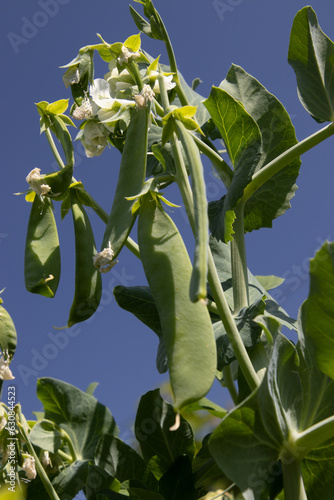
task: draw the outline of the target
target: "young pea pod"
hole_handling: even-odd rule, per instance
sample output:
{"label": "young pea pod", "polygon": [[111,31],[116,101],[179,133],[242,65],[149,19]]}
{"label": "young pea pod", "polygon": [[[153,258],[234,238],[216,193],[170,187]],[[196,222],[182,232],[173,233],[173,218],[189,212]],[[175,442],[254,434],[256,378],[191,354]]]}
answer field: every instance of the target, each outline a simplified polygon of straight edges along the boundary
{"label": "young pea pod", "polygon": [[105,231],[102,245],[102,249],[111,247],[114,253],[114,260],[121,250],[133,226],[137,214],[132,212],[134,201],[126,198],[139,194],[145,181],[146,167],[148,126],[149,107],[135,107],[127,133],[121,161],[118,182],[112,207]]}
{"label": "young pea pod", "polygon": [[194,202],[195,232],[195,252],[193,265],[193,269],[190,286],[190,297],[193,302],[206,297],[207,293],[208,246],[209,229],[208,226],[208,211],[204,177],[203,168],[198,149],[190,133],[181,121],[175,120],[176,131],[179,139],[183,146],[188,163],[191,177]]}
{"label": "young pea pod", "polygon": [[75,294],[68,321],[68,328],[76,323],[84,321],[93,315],[97,308],[100,302],[102,291],[102,281],[100,272],[93,266],[93,258],[96,253],[96,249],[93,232],[87,215],[82,205],[79,201],[75,189],[70,189],[70,197],[75,233],[75,247],[76,253],[75,276]]}
{"label": "young pea pod", "polygon": [[57,229],[54,217],[51,200],[45,198],[43,203],[38,195],[36,195],[32,205],[28,226],[25,249],[25,259],[24,268],[26,289],[30,292],[39,294],[48,297],[54,297],[59,283],[61,266],[60,259],[60,250]]}
{"label": "young pea pod", "polygon": [[216,374],[216,346],[210,318],[204,299],[193,303],[189,296],[189,289],[192,272],[192,267],[186,247],[178,230],[171,218],[166,214],[157,198],[148,194],[143,196],[138,218],[138,239],[143,267],[159,314],[162,332],[166,347],[171,384],[175,400],[174,407],[178,409],[203,397],[210,389]]}

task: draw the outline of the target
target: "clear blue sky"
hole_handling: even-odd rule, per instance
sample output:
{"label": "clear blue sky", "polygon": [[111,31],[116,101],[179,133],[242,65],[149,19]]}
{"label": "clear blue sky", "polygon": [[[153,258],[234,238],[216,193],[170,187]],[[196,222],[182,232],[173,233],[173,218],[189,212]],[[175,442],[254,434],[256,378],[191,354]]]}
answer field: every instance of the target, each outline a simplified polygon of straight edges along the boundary
{"label": "clear blue sky", "polygon": [[[44,173],[52,171],[54,161],[45,137],[39,135],[39,117],[34,103],[42,100],[53,101],[71,96],[63,84],[61,66],[75,57],[80,47],[98,42],[97,31],[109,42],[123,41],[129,36],[138,32],[129,13],[129,0],[28,0],[3,3],[1,11],[2,87],[1,165],[2,169],[0,247],[1,262],[0,289],[6,287],[2,298],[16,325],[18,336],[18,348],[12,365],[18,396],[27,418],[42,407],[35,394],[37,376],[48,376],[61,379],[85,390],[90,382],[100,382],[95,396],[110,408],[121,428],[121,437],[126,438],[126,432],[134,418],[136,405],[141,395],[167,379],[156,372],[155,361],[158,338],[135,318],[118,307],[111,293],[116,284],[132,285],[145,284],[145,278],[137,260],[126,250],[120,255],[119,262],[112,272],[104,276],[102,305],[91,322],[79,324],[75,333],[62,331],[62,339],[54,340],[58,332],[51,327],[66,325],[74,291],[74,249],[72,221],[70,214],[60,223],[59,206],[56,206],[62,257],[62,275],[56,298],[50,299],[30,294],[25,290],[23,269],[25,238],[30,206],[23,198],[12,194],[27,189],[25,177],[36,166]],[[157,0],[155,4],[165,22],[173,43],[180,69],[189,83],[198,76],[203,82],[197,90],[205,97],[209,95],[211,85],[220,85],[232,63],[238,64],[255,77],[282,102],[292,117],[299,140],[321,128],[303,109],[297,98],[295,76],[287,61],[289,36],[294,14],[305,5],[302,1],[232,0],[217,2],[209,0]],[[253,274],[276,274],[287,278],[286,284],[279,288],[283,306],[296,318],[299,306],[308,294],[307,262],[324,239],[334,239],[333,152],[333,138],[304,156],[296,195],[292,202],[292,209],[274,223],[273,229],[263,229],[247,235],[248,264]],[[87,159],[79,142],[75,147],[76,157],[75,176],[106,210],[110,211],[120,158],[118,151],[108,150],[99,158]],[[318,16],[320,26],[330,38],[334,39],[334,3],[315,0],[312,5]],[[153,57],[162,54],[161,62],[167,62],[162,44],[142,36],[142,45]],[[208,169],[208,200],[221,198],[223,191]],[[93,212],[91,218],[98,248],[101,244],[104,227]],[[187,239],[191,234],[180,209],[175,216]],[[224,403],[225,395],[216,384],[212,397],[219,403]],[[95,77],[103,77],[108,70],[97,58]],[[140,4],[133,4],[140,11]]]}

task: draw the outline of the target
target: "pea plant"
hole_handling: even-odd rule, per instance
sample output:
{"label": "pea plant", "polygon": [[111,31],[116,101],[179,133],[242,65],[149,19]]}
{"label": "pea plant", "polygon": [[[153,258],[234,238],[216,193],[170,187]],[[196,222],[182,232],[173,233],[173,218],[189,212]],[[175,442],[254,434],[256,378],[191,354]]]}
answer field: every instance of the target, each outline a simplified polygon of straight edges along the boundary
{"label": "pea plant", "polygon": [[[59,209],[62,219],[72,213],[75,238],[75,293],[67,324],[68,328],[91,317],[100,305],[103,274],[110,271],[126,246],[142,263],[148,285],[116,286],[113,293],[119,306],[134,315],[159,337],[157,368],[161,374],[168,371],[173,403],[167,402],[155,387],[140,399],[134,426],[137,443],[132,447],[120,439],[112,413],[94,397],[95,383],[84,392],[62,380],[39,378],[36,392],[44,407],[33,422],[25,419],[20,404],[0,404],[1,498],[69,500],[79,493],[89,500],[118,499],[168,500],[227,499],[264,500],[276,499],[297,500],[331,498],[334,485],[334,243],[326,242],[310,262],[310,286],[308,299],[301,305],[297,320],[290,317],[268,292],[283,281],[275,276],[254,276],[247,268],[245,232],[272,227],[272,221],[286,212],[294,195],[303,154],[334,134],[334,43],[322,32],[312,7],[305,7],[296,14],[291,31],[288,61],[295,72],[300,102],[317,123],[330,122],[299,143],[288,113],[278,99],[242,68],[233,64],[224,80],[205,98],[196,92],[198,79],[189,86],[179,72],[171,41],[161,18],[151,0],[135,0],[143,9],[142,15],[130,5],[130,12],[139,32],[122,42],[107,43],[101,36],[98,44],[84,46],[65,68],[63,79],[74,100],[67,115],[68,99],[37,103],[41,129],[60,168],[57,172],[43,173],[37,167],[26,176],[29,187],[24,196],[31,207],[25,250],[25,282],[27,290],[50,298],[55,296],[60,278],[60,250],[54,212]],[[122,153],[117,185],[109,215],[75,177],[72,119],[80,122],[75,140],[82,142],[88,158],[99,156],[112,146]],[[13,321],[0,305],[0,382],[13,379],[10,363],[15,352],[16,333]],[[191,254],[172,217],[178,209],[170,185],[179,190],[195,242]],[[215,417],[217,424],[196,447],[191,415],[199,409]],[[221,199],[207,203],[205,173],[210,162],[225,192]],[[235,407],[228,411],[206,397],[216,378],[229,394]],[[140,44],[145,36],[164,42],[169,60],[164,64],[147,53]],[[94,211],[106,225],[103,240],[98,252],[88,213]],[[104,78],[94,78],[94,53],[109,65]],[[298,341],[289,340],[288,328]]]}

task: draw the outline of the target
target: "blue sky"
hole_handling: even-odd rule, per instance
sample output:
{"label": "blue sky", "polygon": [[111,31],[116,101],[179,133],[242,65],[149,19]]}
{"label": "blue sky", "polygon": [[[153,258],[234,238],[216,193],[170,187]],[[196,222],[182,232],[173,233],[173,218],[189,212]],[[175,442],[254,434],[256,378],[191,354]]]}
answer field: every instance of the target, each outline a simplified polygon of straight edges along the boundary
{"label": "blue sky", "polygon": [[[95,394],[99,400],[110,408],[121,428],[121,438],[126,439],[140,396],[164,382],[167,378],[158,374],[155,365],[157,342],[156,335],[128,313],[120,309],[113,298],[112,289],[116,284],[137,285],[146,283],[139,262],[126,249],[120,256],[118,265],[103,278],[103,295],[100,309],[89,322],[80,324],[72,331],[52,329],[66,324],[74,292],[74,241],[71,215],[60,221],[58,205],[56,211],[62,257],[62,275],[56,298],[50,299],[30,294],[25,290],[23,269],[25,239],[30,207],[23,198],[12,194],[27,189],[25,177],[36,166],[44,173],[54,170],[54,160],[45,137],[39,135],[39,117],[34,103],[72,97],[63,84],[61,65],[68,63],[83,45],[98,43],[97,31],[110,43],[121,41],[138,32],[129,13],[127,0],[28,0],[3,3],[1,20],[2,64],[2,99],[1,162],[2,166],[0,248],[1,262],[0,289],[5,288],[2,298],[16,325],[18,336],[18,347],[12,366],[19,401],[27,418],[32,418],[32,411],[42,409],[35,390],[37,377],[49,376],[61,379],[84,390],[92,382],[100,382]],[[291,116],[296,129],[297,138],[301,140],[321,127],[303,109],[297,98],[295,76],[287,61],[289,36],[294,16],[305,4],[300,1],[236,0],[214,1],[203,0],[161,1],[157,0],[155,4],[167,26],[181,71],[189,83],[198,76],[203,82],[198,90],[204,97],[208,96],[212,85],[220,85],[232,63],[238,64],[255,77],[282,102]],[[308,293],[308,260],[325,239],[334,239],[333,215],[334,211],[333,182],[333,138],[304,155],[296,195],[292,202],[292,209],[274,222],[273,229],[262,229],[246,236],[248,266],[254,274],[275,274],[286,278],[286,282],[276,293],[282,304],[292,316],[296,317],[298,308]],[[82,146],[78,142],[75,147],[76,161],[75,176],[108,212],[111,206],[120,158],[119,152],[109,149],[100,158],[86,159]],[[322,28],[330,38],[334,39],[334,3],[316,0],[312,4]],[[162,44],[142,36],[142,47],[155,57],[162,53],[161,62],[167,62]],[[208,200],[219,199],[224,191],[208,170]],[[104,227],[95,214],[90,213],[98,248],[101,244]],[[190,231],[181,210],[175,214],[178,225],[189,242]],[[220,404],[226,403],[226,395],[216,384],[211,396]],[[96,58],[95,77],[103,77],[108,67]],[[169,198],[177,203],[179,199],[174,192]],[[140,4],[133,4],[140,11]]]}

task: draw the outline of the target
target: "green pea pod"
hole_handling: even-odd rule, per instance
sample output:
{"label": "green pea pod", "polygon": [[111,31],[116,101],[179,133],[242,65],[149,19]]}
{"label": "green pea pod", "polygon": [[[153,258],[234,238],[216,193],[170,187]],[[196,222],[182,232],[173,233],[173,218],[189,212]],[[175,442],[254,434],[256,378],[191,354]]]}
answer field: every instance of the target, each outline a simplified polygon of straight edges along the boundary
{"label": "green pea pod", "polygon": [[75,324],[86,320],[94,314],[101,300],[102,288],[102,281],[100,273],[93,265],[93,258],[96,253],[94,237],[89,219],[82,205],[79,201],[75,189],[70,189],[71,208],[74,222],[75,238],[76,261],[75,268],[75,294],[68,321],[68,328]]}
{"label": "green pea pod", "polygon": [[2,353],[7,352],[10,356],[14,355],[17,343],[17,336],[15,327],[13,321],[11,317],[5,308],[0,304],[0,350]]}
{"label": "green pea pod", "polygon": [[192,267],[186,247],[178,230],[171,218],[165,213],[159,201],[148,194],[142,198],[138,219],[138,239],[143,266],[160,318],[162,333],[165,342],[170,376],[170,380],[175,400],[174,407],[178,409],[203,397],[210,389],[216,374],[216,346],[209,313],[204,300],[192,302],[189,296],[189,289],[192,272]]}
{"label": "green pea pod", "polygon": [[208,220],[208,211],[204,177],[203,168],[198,149],[191,135],[180,120],[175,120],[177,134],[183,146],[188,163],[191,177],[194,202],[195,230],[195,251],[192,276],[190,286],[190,294],[191,300],[195,302],[206,297],[207,291],[208,251],[208,237],[209,233]]}
{"label": "green pea pod", "polygon": [[117,186],[111,211],[103,238],[102,249],[111,247],[114,253],[115,259],[124,245],[136,219],[136,213],[132,213],[132,207],[135,202],[125,198],[137,195],[141,190],[145,180],[146,168],[148,124],[149,107],[139,107],[134,109],[130,124],[127,133],[121,161]]}
{"label": "green pea pod", "polygon": [[30,292],[39,294],[48,297],[54,297],[59,283],[61,266],[60,259],[60,252],[58,234],[51,201],[46,197],[42,203],[39,196],[36,195],[32,205],[28,226],[25,249],[25,261],[24,268],[26,289]]}

